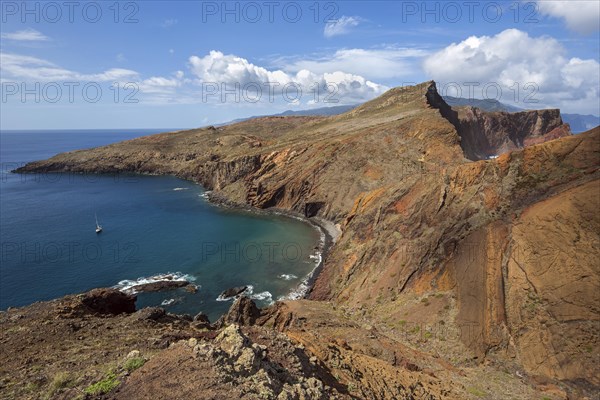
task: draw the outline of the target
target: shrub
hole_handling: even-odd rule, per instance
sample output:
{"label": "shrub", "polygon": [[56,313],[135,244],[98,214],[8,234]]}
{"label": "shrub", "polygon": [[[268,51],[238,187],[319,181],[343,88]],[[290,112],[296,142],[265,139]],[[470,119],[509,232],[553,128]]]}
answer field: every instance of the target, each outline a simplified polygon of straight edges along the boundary
{"label": "shrub", "polygon": [[108,393],[118,386],[120,383],[115,374],[116,373],[110,372],[112,373],[107,374],[104,379],[89,386],[83,391],[87,394],[96,395],[104,394]]}
{"label": "shrub", "polygon": [[135,357],[129,359],[124,363],[123,368],[129,372],[131,372],[141,367],[145,364],[146,360],[143,358],[139,357]]}

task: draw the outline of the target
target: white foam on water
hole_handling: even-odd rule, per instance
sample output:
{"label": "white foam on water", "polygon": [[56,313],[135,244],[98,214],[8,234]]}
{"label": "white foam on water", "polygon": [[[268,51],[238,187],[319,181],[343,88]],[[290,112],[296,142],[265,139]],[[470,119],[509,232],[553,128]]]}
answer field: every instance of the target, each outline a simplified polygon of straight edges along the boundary
{"label": "white foam on water", "polygon": [[220,295],[216,298],[216,301],[229,301],[237,298],[243,295],[253,300],[265,301],[269,305],[274,303],[271,292],[265,291],[254,294],[254,285],[246,285],[246,290],[239,294],[235,296],[229,297],[224,297]]}
{"label": "white foam on water", "polygon": [[291,274],[282,274],[278,276],[280,277],[279,278],[287,281],[299,278],[295,275]]}
{"label": "white foam on water", "polygon": [[240,296],[241,295],[250,295],[253,293],[254,287],[251,285],[246,285],[246,289],[241,293],[235,296],[227,297],[220,295],[216,298],[216,301],[227,301],[232,300]]}
{"label": "white foam on water", "polygon": [[189,190],[189,188],[185,187],[177,187],[172,190],[174,191]]}
{"label": "white foam on water", "polygon": [[296,300],[304,298],[310,289],[309,283],[318,267],[322,264],[322,256],[323,250],[325,246],[326,236],[324,231],[321,227],[316,227],[320,234],[320,238],[318,247],[313,254],[309,255],[309,259],[312,261],[306,261],[309,263],[313,262],[314,267],[309,274],[305,276],[301,282],[296,288],[292,289],[288,295],[279,297],[278,300]]}
{"label": "white foam on water", "polygon": [[159,274],[148,277],[141,277],[135,280],[125,280],[119,281],[117,285],[112,287],[124,292],[131,294],[137,294],[135,287],[146,284],[167,281],[186,281],[191,283],[197,279],[190,275],[179,272],[170,273]]}
{"label": "white foam on water", "polygon": [[209,196],[212,191],[206,191],[198,195],[200,197],[204,199],[208,199]]}
{"label": "white foam on water", "polygon": [[173,304],[177,301],[176,300],[172,298],[170,299],[166,299],[161,302],[161,306],[168,306]]}

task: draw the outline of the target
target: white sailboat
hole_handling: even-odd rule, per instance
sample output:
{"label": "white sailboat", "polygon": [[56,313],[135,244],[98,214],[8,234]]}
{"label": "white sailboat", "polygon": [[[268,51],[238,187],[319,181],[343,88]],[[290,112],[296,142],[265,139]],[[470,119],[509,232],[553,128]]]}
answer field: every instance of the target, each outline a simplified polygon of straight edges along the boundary
{"label": "white sailboat", "polygon": [[97,234],[101,232],[102,232],[102,228],[99,224],[98,221],[97,216],[95,213],[96,225],[96,232]]}

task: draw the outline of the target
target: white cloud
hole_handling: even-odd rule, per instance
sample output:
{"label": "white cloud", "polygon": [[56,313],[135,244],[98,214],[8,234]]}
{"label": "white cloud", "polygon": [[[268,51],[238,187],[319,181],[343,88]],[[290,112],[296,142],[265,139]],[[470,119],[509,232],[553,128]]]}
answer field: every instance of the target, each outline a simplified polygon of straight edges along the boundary
{"label": "white cloud", "polygon": [[178,22],[178,20],[176,19],[167,19],[161,23],[161,27],[166,28],[168,28],[177,24]]}
{"label": "white cloud", "polygon": [[537,0],[540,13],[551,16],[564,19],[568,28],[574,31],[585,34],[589,34],[600,29],[600,1],[594,0],[585,0],[581,1],[575,0],[568,0],[564,1],[556,0]]}
{"label": "white cloud", "polygon": [[153,77],[143,80],[140,84],[139,88],[142,92],[151,93],[173,93],[175,89],[181,87],[183,83],[183,73],[177,74],[172,78],[158,77]]}
{"label": "white cloud", "polygon": [[282,89],[291,88],[289,89],[300,88],[307,100],[315,98],[312,93],[316,92],[325,97],[329,95],[331,99],[337,100],[341,103],[353,103],[370,99],[384,92],[388,88],[372,82],[359,75],[345,72],[332,70],[327,73],[317,73],[304,69],[291,73],[280,70],[270,70],[253,64],[243,58],[233,55],[226,55],[218,51],[212,51],[204,57],[191,56],[189,60],[191,71],[198,79],[198,83],[216,83],[219,87],[234,88],[236,84],[240,87],[253,88],[257,86],[268,93],[270,89],[275,93],[281,94]]}
{"label": "white cloud", "polygon": [[352,29],[360,24],[361,20],[359,17],[343,16],[338,19],[327,21],[324,30],[324,37],[329,38],[350,33]]}
{"label": "white cloud", "polygon": [[118,68],[112,68],[102,72],[93,74],[85,74],[63,68],[49,61],[34,57],[8,53],[1,53],[0,58],[0,68],[4,78],[8,79],[38,82],[77,81],[100,81],[123,80],[136,80],[138,75],[136,71]]}
{"label": "white cloud", "polygon": [[273,62],[277,65],[281,65],[285,71],[297,71],[303,69],[307,69],[316,73],[324,73],[339,70],[375,79],[401,78],[413,75],[419,68],[420,60],[429,53],[421,49],[389,46],[381,49],[363,49],[359,48],[338,50],[334,53],[310,58],[306,57],[302,59],[294,58],[279,58]]}
{"label": "white cloud", "polygon": [[26,30],[15,31],[17,32],[2,33],[0,36],[3,39],[18,41],[29,41],[27,42],[36,41],[47,41],[51,39],[38,31],[33,29],[24,29]]}
{"label": "white cloud", "polygon": [[[466,82],[479,82],[479,95],[483,86],[490,83],[497,83],[502,89],[503,94],[499,101],[511,103],[524,108],[539,108],[544,106],[559,107],[570,112],[598,114],[600,92],[600,64],[594,59],[565,58],[566,50],[556,39],[549,37],[530,37],[527,33],[514,29],[508,29],[494,36],[472,36],[459,43],[454,43],[426,58],[423,65],[428,76],[442,83],[457,82],[463,89],[467,89]],[[528,83],[536,84],[540,91],[533,97],[539,103],[525,103],[525,97],[532,90],[523,90]],[[518,99],[514,101],[516,83],[520,89]],[[469,92],[465,92],[462,96],[467,97]]]}

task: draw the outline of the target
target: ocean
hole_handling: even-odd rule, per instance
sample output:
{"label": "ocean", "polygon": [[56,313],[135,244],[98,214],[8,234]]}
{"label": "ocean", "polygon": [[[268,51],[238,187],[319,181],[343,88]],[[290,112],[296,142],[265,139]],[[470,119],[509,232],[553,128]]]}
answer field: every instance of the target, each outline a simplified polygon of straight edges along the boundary
{"label": "ocean", "polygon": [[[94,147],[159,132],[154,130],[66,130],[62,131],[1,131],[0,138],[2,170],[0,188],[0,232],[1,252],[0,275],[0,309],[25,305],[99,287],[118,287],[125,290],[139,283],[160,279],[164,274],[193,283],[198,289],[194,294],[184,288],[154,293],[138,293],[137,307],[162,306],[169,312],[194,314],[204,311],[213,321],[228,309],[232,300],[219,298],[220,292],[231,287],[248,286],[247,294],[263,307],[278,299],[300,296],[305,288],[305,280],[314,269],[320,258],[317,247],[324,235],[306,222],[283,216],[222,209],[207,202],[204,189],[196,184],[173,177],[159,177],[122,174],[109,175],[53,174],[26,175],[10,173],[13,169],[30,161],[47,158],[61,152]],[[99,235],[95,231],[95,215],[104,229]]]}

